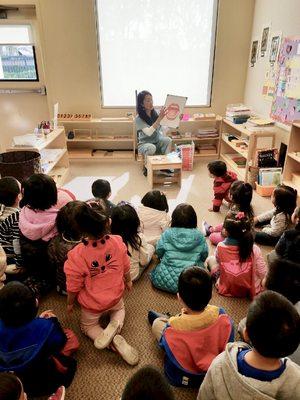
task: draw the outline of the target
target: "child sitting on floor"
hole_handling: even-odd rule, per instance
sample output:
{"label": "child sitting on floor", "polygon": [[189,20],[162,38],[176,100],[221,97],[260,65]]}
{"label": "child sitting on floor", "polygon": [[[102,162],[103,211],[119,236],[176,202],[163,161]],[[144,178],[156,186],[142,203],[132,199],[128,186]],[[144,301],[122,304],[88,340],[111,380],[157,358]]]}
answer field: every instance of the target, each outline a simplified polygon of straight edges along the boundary
{"label": "child sitting on floor", "polygon": [[135,373],[128,381],[122,395],[121,400],[175,400],[175,398],[171,388],[166,380],[159,370],[151,365],[146,365]]}
{"label": "child sitting on floor", "polygon": [[[77,222],[80,229],[87,238],[68,253],[68,258],[64,266],[64,271],[66,275],[68,296],[67,305],[68,312],[72,312],[76,297],[81,307],[81,328],[84,333],[93,340],[96,348],[103,349],[109,346],[118,352],[129,365],[136,365],[139,360],[137,351],[127,343],[120,334],[125,318],[125,310],[123,298],[125,289],[132,290],[132,281],[130,275],[130,260],[127,254],[127,249],[120,236],[106,234],[109,228],[109,218],[93,209],[86,204],[77,216]],[[109,314],[110,322],[104,330],[98,321],[103,314]]]}
{"label": "child sitting on floor", "polygon": [[177,293],[178,289],[178,279],[181,272],[186,268],[193,265],[202,267],[208,255],[208,247],[205,239],[201,232],[197,229],[197,216],[193,206],[183,203],[176,207],[172,214],[171,223],[171,227],[164,232],[158,242],[156,248],[157,255],[160,259],[160,262],[151,273],[151,279],[152,283],[156,288],[173,293]]}
{"label": "child sitting on floor", "polygon": [[144,235],[140,231],[140,221],[136,210],[129,204],[121,202],[113,209],[111,217],[111,233],[114,235],[120,235],[122,238],[127,248],[130,259],[130,273],[132,281],[136,281],[149,264],[155,251],[154,246],[146,242]]}
{"label": "child sitting on floor", "polygon": [[163,231],[164,232],[170,225],[170,218],[168,212],[169,208],[166,196],[164,193],[158,190],[151,190],[145,194],[141,201],[142,204],[139,206],[137,210],[141,223],[142,232],[144,233],[146,241],[151,244],[155,246]]}
{"label": "child sitting on floor", "polygon": [[106,180],[102,179],[98,179],[92,183],[92,193],[94,197],[95,198],[88,201],[88,202],[92,201],[103,200],[107,209],[107,212],[109,216],[111,215],[112,211],[115,206],[109,199],[111,195],[111,187],[110,183]]}
{"label": "child sitting on floor", "polygon": [[225,219],[224,224],[224,234],[227,238],[218,244],[215,252],[215,256],[211,256],[207,262],[213,276],[217,278],[216,285],[219,294],[226,296],[239,297],[253,297],[262,291],[262,281],[266,273],[266,266],[259,247],[253,243],[253,235],[251,229],[251,222],[242,211],[236,214],[230,212]]}
{"label": "child sitting on floor", "polygon": [[297,207],[294,212],[291,218],[291,222],[295,225],[296,228],[285,231],[280,238],[276,245],[275,249],[268,254],[268,261],[270,262],[277,258],[283,258],[292,261],[300,263],[300,207]]}
{"label": "child sitting on floor", "polygon": [[[253,210],[251,204],[253,192],[252,186],[248,183],[244,183],[243,181],[234,181],[231,186],[229,191],[230,205],[230,211],[233,213],[244,212],[245,216],[247,216],[249,220],[253,222],[254,215]],[[218,225],[214,228],[205,221],[204,220],[203,225],[203,233],[208,236],[212,244],[215,245],[224,240],[224,236],[222,234],[223,224]]]}
{"label": "child sitting on floor", "polygon": [[0,292],[0,372],[14,371],[23,382],[25,391],[34,397],[53,393],[60,385],[69,386],[74,376],[76,369],[76,361],[70,356],[79,347],[79,343],[74,333],[70,330],[63,330],[58,320],[51,310],[45,311],[37,318],[38,304],[37,299],[29,288],[18,282],[9,282]]}
{"label": "child sitting on floor", "polygon": [[0,222],[4,221],[8,216],[15,212],[19,210],[19,203],[22,197],[21,192],[21,185],[19,181],[13,177],[7,176],[0,179]]}
{"label": "child sitting on floor", "polygon": [[265,225],[262,229],[262,231],[256,231],[255,236],[255,242],[264,245],[275,246],[279,240],[284,231],[291,227],[291,217],[296,207],[297,195],[297,191],[289,186],[283,185],[283,184],[277,186],[273,191],[271,199],[275,208],[254,218],[254,224]]}
{"label": "child sitting on floor", "polygon": [[183,307],[180,314],[169,318],[150,310],[148,316],[149,321],[152,326],[152,331],[161,346],[165,351],[165,364],[164,369],[167,377],[172,385],[177,386],[199,387],[208,368],[215,357],[224,350],[227,343],[234,340],[234,334],[232,322],[223,309],[209,304],[212,294],[212,280],[208,272],[202,268],[195,267],[191,267],[184,270],[180,275],[178,283],[178,299]]}
{"label": "child sitting on floor", "polygon": [[221,161],[213,161],[207,165],[210,177],[214,178],[214,182],[213,187],[214,194],[213,207],[208,209],[210,211],[219,212],[223,199],[230,202],[229,194],[229,190],[233,181],[237,180],[237,176],[235,172],[228,171],[225,162]]}
{"label": "child sitting on floor", "polygon": [[[18,377],[14,373],[6,372],[0,372],[0,400],[27,400],[27,396],[24,390],[22,383]],[[64,386],[60,386],[54,394],[49,397],[48,400],[64,400],[65,396],[65,390]]]}
{"label": "child sitting on floor", "polygon": [[266,399],[300,400],[300,367],[286,357],[295,351],[299,344],[300,332],[300,317],[293,305],[281,295],[272,291],[266,291],[257,296],[249,307],[244,335],[251,341],[251,346],[241,342],[228,344],[225,351],[214,359],[200,388],[197,400],[213,400]]}
{"label": "child sitting on floor", "polygon": [[38,297],[48,292],[55,285],[55,272],[50,264],[47,249],[50,240],[58,234],[56,226],[56,219],[59,209],[70,201],[74,200],[74,196],[65,190],[58,190],[54,181],[50,176],[43,174],[34,174],[27,179],[23,184],[23,197],[21,203],[22,207],[19,217],[20,241],[23,265],[29,275],[25,283],[34,291]]}

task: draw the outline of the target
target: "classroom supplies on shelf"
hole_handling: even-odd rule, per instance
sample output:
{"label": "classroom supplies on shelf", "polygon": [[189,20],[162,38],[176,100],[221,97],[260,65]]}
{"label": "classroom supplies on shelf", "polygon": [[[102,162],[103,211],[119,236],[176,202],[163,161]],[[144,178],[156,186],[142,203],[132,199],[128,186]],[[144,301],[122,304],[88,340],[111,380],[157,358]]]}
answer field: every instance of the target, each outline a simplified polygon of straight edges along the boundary
{"label": "classroom supplies on shelf", "polygon": [[255,158],[254,162],[254,166],[258,166],[260,168],[266,168],[277,167],[278,161],[278,149],[274,148],[270,149],[260,149],[256,150]]}
{"label": "classroom supplies on shelf", "polygon": [[250,117],[251,116],[251,112],[250,108],[240,103],[236,104],[231,104],[227,105],[226,110],[226,119],[227,119],[232,122],[238,124],[242,124],[246,122]]}
{"label": "classroom supplies on shelf", "polygon": [[276,186],[282,183],[282,169],[283,168],[279,167],[277,168],[261,168],[259,169],[258,180],[258,184],[262,186]]}

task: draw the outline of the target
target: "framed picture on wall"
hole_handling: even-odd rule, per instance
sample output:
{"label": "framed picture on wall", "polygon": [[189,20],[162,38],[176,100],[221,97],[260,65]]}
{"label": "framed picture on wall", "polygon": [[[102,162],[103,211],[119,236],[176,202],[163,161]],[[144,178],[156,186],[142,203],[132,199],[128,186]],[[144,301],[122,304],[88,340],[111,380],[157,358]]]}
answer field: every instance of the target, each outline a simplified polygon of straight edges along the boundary
{"label": "framed picture on wall", "polygon": [[279,49],[280,48],[281,38],[282,35],[281,32],[279,33],[274,33],[272,34],[270,50],[269,58],[269,62],[272,64],[273,64],[277,61]]}
{"label": "framed picture on wall", "polygon": [[270,26],[268,25],[263,27],[261,40],[260,53],[261,57],[264,57],[267,50],[268,45],[268,41],[270,32]]}
{"label": "framed picture on wall", "polygon": [[255,64],[257,60],[258,43],[258,40],[254,40],[252,43],[251,52],[250,62],[250,66],[253,67]]}

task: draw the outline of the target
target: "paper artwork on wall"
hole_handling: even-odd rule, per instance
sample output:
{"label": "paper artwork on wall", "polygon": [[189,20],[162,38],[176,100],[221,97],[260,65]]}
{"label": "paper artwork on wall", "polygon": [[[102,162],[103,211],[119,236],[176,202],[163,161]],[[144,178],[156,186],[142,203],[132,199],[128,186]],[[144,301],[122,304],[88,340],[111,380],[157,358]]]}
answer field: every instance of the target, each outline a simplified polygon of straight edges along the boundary
{"label": "paper artwork on wall", "polygon": [[250,62],[250,66],[253,68],[257,60],[258,45],[259,41],[258,40],[254,40],[252,43],[251,49]]}
{"label": "paper artwork on wall", "polygon": [[276,65],[269,65],[266,70],[264,82],[262,92],[264,99],[268,101],[273,101],[273,97],[275,92],[276,82],[277,73],[278,69],[278,64],[274,64]]}
{"label": "paper artwork on wall", "polygon": [[263,57],[264,57],[267,51],[268,46],[268,42],[270,33],[270,24],[268,24],[263,27],[261,39],[260,52],[260,56]]}
{"label": "paper artwork on wall", "polygon": [[272,33],[270,49],[269,57],[269,61],[272,66],[277,60],[278,56],[278,54],[281,42],[282,34],[283,33],[279,32],[277,33]]}
{"label": "paper artwork on wall", "polygon": [[292,37],[288,37],[283,40],[280,50],[278,60],[278,68],[276,76],[276,83],[274,96],[271,111],[271,117],[276,120],[285,123],[290,123],[294,120],[300,119],[300,53],[299,49],[300,41],[300,36],[296,36]]}

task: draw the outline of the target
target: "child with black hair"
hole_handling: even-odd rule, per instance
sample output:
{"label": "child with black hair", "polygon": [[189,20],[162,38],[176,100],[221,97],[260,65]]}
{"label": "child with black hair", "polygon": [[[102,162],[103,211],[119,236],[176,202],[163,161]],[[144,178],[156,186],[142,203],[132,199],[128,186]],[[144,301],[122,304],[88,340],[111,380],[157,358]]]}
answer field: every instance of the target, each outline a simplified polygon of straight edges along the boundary
{"label": "child with black hair", "polygon": [[[0,400],[27,400],[27,396],[25,392],[21,381],[14,373],[8,372],[0,372]],[[54,394],[49,397],[48,400],[64,400],[65,396],[65,390],[64,386],[60,386]]]}
{"label": "child with black hair", "polygon": [[110,216],[114,207],[115,207],[115,204],[110,201],[109,198],[111,195],[111,187],[110,183],[106,180],[102,179],[98,179],[92,183],[92,193],[94,197],[94,199],[89,200],[88,203],[93,200],[96,201],[100,199],[104,201],[106,206],[108,215]]}
{"label": "child with black hair", "polygon": [[23,197],[21,203],[22,208],[19,217],[20,243],[23,266],[30,277],[24,282],[35,292],[38,297],[48,292],[55,285],[55,271],[50,264],[47,249],[50,240],[57,235],[56,221],[57,213],[62,206],[76,198],[68,191],[64,189],[57,189],[55,182],[50,176],[43,174],[34,174],[23,182]]}
{"label": "child with black hair", "polygon": [[259,247],[254,244],[253,234],[251,228],[251,222],[242,211],[236,214],[230,212],[225,219],[224,224],[224,234],[227,238],[218,244],[214,255],[208,259],[208,265],[211,270],[212,275],[217,279],[216,287],[220,295],[238,297],[248,297],[252,298],[263,290],[262,285],[262,281],[266,274],[266,266]]}
{"label": "child with black hair", "polygon": [[[253,193],[253,189],[251,185],[242,181],[233,181],[229,191],[230,205],[230,212],[233,213],[243,212],[248,219],[253,222],[254,215],[253,213],[253,209],[251,205],[252,197]],[[209,237],[212,244],[215,245],[224,240],[224,237],[222,233],[223,228],[223,224],[218,225],[214,227],[210,225],[205,221],[203,221],[202,226],[204,235]]]}
{"label": "child with black hair", "polygon": [[166,196],[164,193],[158,190],[151,190],[145,194],[141,201],[142,204],[139,206],[137,210],[141,223],[142,232],[144,233],[146,241],[151,244],[155,246],[163,231],[164,232],[170,225],[169,208]]}
{"label": "child with black hair", "polygon": [[[64,266],[64,271],[66,275],[68,296],[67,303],[67,312],[72,312],[76,298],[81,307],[81,331],[92,339],[96,348],[101,349],[108,347],[118,352],[129,365],[136,365],[139,359],[137,350],[130,346],[120,334],[125,318],[125,308],[123,299],[125,288],[132,290],[132,282],[130,274],[130,260],[127,254],[127,248],[120,236],[107,234],[109,227],[109,219],[107,215],[97,211],[85,204],[77,215],[77,223],[80,230],[84,235],[83,243],[79,244],[69,251],[67,260]],[[110,321],[104,330],[98,321],[103,314],[108,314]]]}
{"label": "child with black hair", "polygon": [[284,232],[277,243],[274,250],[268,254],[268,261],[270,262],[276,258],[282,258],[299,263],[300,263],[300,207],[297,207],[291,217],[291,222],[295,225],[294,229],[291,229]]}
{"label": "child with black hair", "polygon": [[74,376],[76,369],[76,361],[70,356],[79,346],[78,340],[73,332],[68,329],[63,330],[58,320],[51,310],[44,311],[37,318],[38,302],[32,291],[20,282],[9,282],[0,292],[0,372],[14,371],[23,382],[25,391],[34,397],[53,393],[60,385],[69,386]]}
{"label": "child with black hair", "polygon": [[213,187],[214,194],[213,207],[208,209],[210,211],[219,212],[223,199],[224,199],[230,203],[229,190],[232,184],[237,178],[237,174],[231,171],[227,171],[227,167],[224,161],[214,161],[209,163],[208,163],[207,167],[210,175],[210,177],[214,178],[214,182]]}
{"label": "child with black hair", "polygon": [[159,370],[153,366],[147,365],[137,371],[128,381],[126,385],[122,395],[121,400],[175,400],[175,398],[171,388],[166,380]]}
{"label": "child with black hair", "polygon": [[254,218],[254,224],[264,225],[261,231],[256,231],[255,236],[255,242],[264,245],[275,246],[284,232],[292,226],[291,217],[296,207],[297,197],[297,191],[291,187],[281,184],[275,188],[272,194],[271,200],[275,208]]}
{"label": "child with black hair", "polygon": [[56,219],[56,227],[59,234],[51,240],[48,246],[48,255],[52,266],[56,273],[56,285],[58,293],[62,294],[66,294],[66,277],[64,271],[64,264],[67,259],[67,255],[69,251],[81,242],[83,235],[77,223],[77,217],[80,213],[82,208],[85,207],[85,203],[80,201],[72,201],[65,205],[58,211]]}
{"label": "child with black hair", "polygon": [[300,337],[300,317],[293,305],[284,296],[272,291],[265,291],[255,298],[249,307],[244,335],[251,342],[251,346],[241,342],[228,344],[225,351],[214,359],[200,388],[197,400],[215,400],[266,399],[300,400],[300,367],[286,357],[294,352],[298,348]]}
{"label": "child with black hair", "polygon": [[186,268],[193,265],[204,267],[203,263],[206,259],[208,255],[208,247],[205,239],[201,232],[197,229],[197,216],[194,209],[191,205],[184,203],[180,203],[175,209],[172,214],[171,221],[171,227],[163,232],[157,244],[156,249],[157,256],[160,258],[160,262],[151,273],[150,277],[153,285],[157,288],[163,290],[173,293],[177,293],[178,289],[178,279],[181,272]]}
{"label": "child with black hair", "polygon": [[158,341],[160,346],[165,350],[165,363],[164,367],[165,373],[171,384],[176,386],[199,387],[212,361],[218,354],[224,350],[227,343],[234,340],[234,333],[233,324],[231,320],[222,308],[208,304],[212,295],[212,280],[208,272],[204,269],[193,266],[182,271],[179,277],[177,298],[183,307],[180,314],[169,318],[150,310],[148,314],[148,319],[152,327],[152,332]]}
{"label": "child with black hair", "polygon": [[140,221],[137,213],[133,206],[127,203],[121,202],[112,210],[111,221],[111,233],[114,235],[120,235],[127,248],[130,259],[130,273],[132,281],[136,281],[147,267],[151,260],[155,250],[154,246],[146,242],[144,235],[140,231]]}
{"label": "child with black hair", "polygon": [[19,203],[22,197],[21,190],[21,185],[19,181],[15,178],[10,176],[7,176],[0,179],[0,222],[4,221],[8,216],[15,212],[19,210]]}

